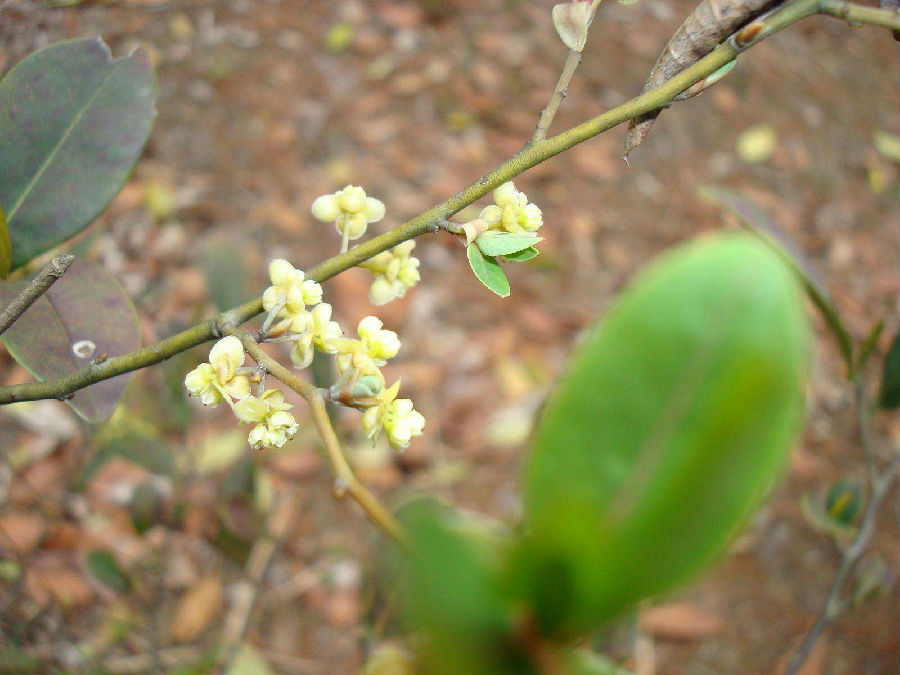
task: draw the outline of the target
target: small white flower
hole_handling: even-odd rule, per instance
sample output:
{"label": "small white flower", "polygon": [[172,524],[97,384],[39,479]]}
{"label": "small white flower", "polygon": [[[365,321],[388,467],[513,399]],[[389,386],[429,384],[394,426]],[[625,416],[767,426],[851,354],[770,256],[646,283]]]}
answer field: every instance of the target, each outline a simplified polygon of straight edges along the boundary
{"label": "small white flower", "polygon": [[401,381],[397,381],[393,386],[379,393],[376,397],[378,404],[366,410],[362,419],[362,427],[368,438],[376,440],[383,430],[386,434],[389,444],[396,450],[403,450],[408,446],[411,439],[422,434],[425,424],[425,418],[417,411],[413,407],[412,401],[408,399],[396,399]]}
{"label": "small white flower", "polygon": [[416,243],[412,240],[402,243],[390,250],[380,253],[360,265],[371,271],[374,277],[370,292],[370,300],[376,305],[382,305],[404,295],[407,290],[417,284],[420,279],[419,267],[420,261],[410,255]]}
{"label": "small white flower", "polygon": [[332,308],[329,303],[319,303],[309,313],[309,325],[306,331],[295,340],[290,356],[295,368],[307,368],[312,361],[315,349],[325,353],[335,353],[337,349],[336,341],[341,337],[342,331],[338,323],[331,320]]}
{"label": "small white flower", "polygon": [[249,379],[244,375],[236,375],[237,369],[243,365],[245,358],[244,349],[239,339],[233,336],[227,336],[216,343],[209,352],[209,363],[201,364],[186,375],[185,386],[191,396],[199,397],[204,405],[216,406],[228,397],[236,399],[246,398],[250,394]]}
{"label": "small white flower", "polygon": [[273,284],[264,291],[262,299],[264,309],[270,313],[274,311],[276,317],[282,317],[289,320],[287,329],[294,333],[300,333],[307,330],[310,319],[306,307],[321,302],[322,296],[321,286],[313,280],[306,280],[303,271],[296,269],[285,259],[274,259],[269,266],[270,278]]}
{"label": "small white flower", "polygon": [[495,204],[485,207],[480,214],[481,220],[485,221],[491,229],[501,229],[511,233],[534,233],[543,225],[541,210],[534,204],[528,203],[528,199],[525,194],[517,190],[512,182],[506,182],[492,192]]}
{"label": "small white flower", "polygon": [[291,413],[286,411],[294,406],[285,402],[283,394],[279,389],[268,389],[259,397],[249,397],[235,404],[234,409],[235,414],[242,423],[255,424],[248,435],[248,441],[255,450],[265,447],[281,447],[296,434],[299,426]]}

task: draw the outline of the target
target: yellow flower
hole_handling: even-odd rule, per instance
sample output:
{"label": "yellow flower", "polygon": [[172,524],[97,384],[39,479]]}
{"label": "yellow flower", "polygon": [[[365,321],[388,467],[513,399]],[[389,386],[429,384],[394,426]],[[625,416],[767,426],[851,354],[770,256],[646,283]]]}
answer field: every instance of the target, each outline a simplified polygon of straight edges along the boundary
{"label": "yellow flower", "polygon": [[203,405],[216,406],[228,397],[236,399],[243,399],[250,395],[249,380],[245,375],[236,375],[237,369],[243,365],[245,358],[243,347],[239,339],[233,336],[227,336],[216,343],[210,351],[208,363],[201,364],[186,375],[185,386],[191,396],[199,397]]}
{"label": "yellow flower", "polygon": [[396,399],[400,386],[399,379],[393,386],[379,393],[376,397],[378,404],[366,410],[362,419],[362,427],[368,438],[375,441],[384,430],[389,443],[395,450],[402,450],[408,447],[411,439],[422,434],[425,423],[425,418],[413,408],[413,402],[409,399]]}
{"label": "yellow flower", "polygon": [[332,308],[329,303],[319,303],[309,313],[309,324],[305,332],[295,340],[290,355],[293,365],[298,368],[306,368],[312,361],[315,349],[325,353],[335,353],[337,349],[337,340],[342,336],[342,331],[337,322],[331,320]]}
{"label": "yellow flower", "polygon": [[528,199],[525,194],[517,190],[512,182],[506,182],[493,191],[494,204],[484,208],[479,217],[486,222],[491,229],[501,229],[511,233],[534,233],[543,225],[541,210],[534,204],[528,203]]}
{"label": "yellow flower", "polygon": [[287,330],[294,333],[301,333],[307,330],[310,320],[309,312],[305,309],[307,305],[314,305],[322,301],[322,288],[315,280],[306,280],[303,271],[296,269],[285,259],[273,259],[269,265],[269,272],[272,285],[264,291],[262,299],[264,309],[270,313],[274,311],[276,317],[284,317],[287,321]]}
{"label": "yellow flower", "polygon": [[286,411],[294,406],[285,402],[283,394],[279,389],[268,389],[259,397],[251,396],[238,402],[234,406],[234,413],[242,423],[254,424],[248,436],[248,441],[255,450],[265,447],[281,447],[296,434],[299,426],[291,413]]}
{"label": "yellow flower", "polygon": [[367,196],[364,189],[358,186],[349,185],[341,190],[332,194],[319,196],[313,203],[311,209],[314,217],[318,220],[325,222],[333,222],[339,234],[350,240],[357,239],[365,233],[368,224],[382,219],[385,214],[385,206],[380,200]]}
{"label": "yellow flower", "polygon": [[420,261],[410,255],[416,243],[411,240],[400,244],[389,251],[382,252],[360,265],[370,270],[374,277],[370,292],[370,300],[376,305],[382,305],[404,295],[407,290],[417,284],[420,279],[419,267]]}
{"label": "yellow flower", "polygon": [[395,332],[383,329],[381,320],[373,316],[368,316],[359,322],[357,331],[360,339],[356,340],[346,338],[336,342],[337,353],[336,362],[339,374],[345,375],[345,379],[351,381],[363,376],[374,376],[383,382],[379,367],[385,364],[387,360],[394,357],[399,351],[401,344]]}

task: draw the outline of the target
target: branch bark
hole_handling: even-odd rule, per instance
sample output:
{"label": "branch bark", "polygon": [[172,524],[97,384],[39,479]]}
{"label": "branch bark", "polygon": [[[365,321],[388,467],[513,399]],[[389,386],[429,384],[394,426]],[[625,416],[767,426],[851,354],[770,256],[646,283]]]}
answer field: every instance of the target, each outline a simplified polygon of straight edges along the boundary
{"label": "branch bark", "polygon": [[59,279],[63,276],[75,259],[74,255],[56,254],[43,268],[35,278],[0,315],[0,336],[38,299]]}

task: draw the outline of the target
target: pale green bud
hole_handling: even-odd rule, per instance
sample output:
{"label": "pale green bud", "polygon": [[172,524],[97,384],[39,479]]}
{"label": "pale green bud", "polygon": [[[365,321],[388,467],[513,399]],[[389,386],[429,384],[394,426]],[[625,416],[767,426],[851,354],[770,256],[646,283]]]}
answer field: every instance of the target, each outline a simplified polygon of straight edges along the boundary
{"label": "pale green bud", "polygon": [[494,190],[492,195],[495,202],[498,206],[503,207],[517,204],[518,202],[517,196],[519,194],[512,181],[503,184]]}
{"label": "pale green bud", "polygon": [[340,210],[338,199],[333,193],[329,195],[323,195],[317,198],[313,203],[311,209],[313,216],[318,220],[324,222],[332,222],[338,217]]}
{"label": "pale green bud", "polygon": [[364,211],[366,207],[366,194],[363,188],[356,186],[348,185],[343,190],[338,193],[338,203],[342,211],[353,214],[359,213]]}
{"label": "pale green bud", "polygon": [[387,303],[398,297],[394,284],[392,284],[383,277],[378,277],[372,283],[369,294],[371,302],[376,305],[382,305]]}
{"label": "pale green bud", "polygon": [[365,200],[364,212],[367,222],[371,223],[379,221],[384,217],[386,209],[384,203],[377,199],[368,196]]}

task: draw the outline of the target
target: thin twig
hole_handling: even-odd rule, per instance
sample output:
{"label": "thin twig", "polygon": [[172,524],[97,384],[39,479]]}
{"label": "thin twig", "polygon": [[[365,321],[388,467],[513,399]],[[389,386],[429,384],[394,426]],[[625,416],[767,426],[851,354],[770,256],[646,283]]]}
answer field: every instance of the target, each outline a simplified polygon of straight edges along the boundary
{"label": "thin twig", "polygon": [[0,315],[0,334],[4,333],[14,322],[66,272],[74,260],[75,256],[66,254],[57,254],[45,265],[41,271],[32,281]]}
{"label": "thin twig", "polygon": [[226,618],[221,638],[224,651],[222,672],[230,672],[231,666],[244,639],[250,619],[262,586],[263,580],[271,565],[275,554],[281,546],[291,529],[298,509],[298,492],[294,490],[286,495],[280,503],[274,504],[268,516],[266,530],[263,536],[256,540],[250,552],[245,567],[245,578],[236,584],[232,606]]}
{"label": "thin twig", "polygon": [[228,328],[225,333],[239,338],[248,354],[268,371],[271,375],[302,396],[309,405],[312,418],[324,446],[335,480],[332,492],[337,499],[341,499],[348,494],[360,505],[374,524],[399,544],[403,546],[409,546],[409,536],[403,527],[368,489],[355,476],[344,454],[327,412],[325,400],[317,388],[296,375],[263,351],[250,335],[238,329]]}
{"label": "thin twig", "polygon": [[[748,49],[795,22],[815,14],[829,14],[855,23],[875,25],[900,30],[900,16],[895,11],[865,7],[837,0],[794,0],[758,22],[764,26],[753,39],[739,46],[729,39],[701,60],[658,87],[553,137],[531,143],[498,167],[443,202],[390,231],[356,246],[309,269],[306,277],[318,281],[323,281],[409,239],[440,230],[439,224],[497,187],[542,162],[578,144],[631,119],[665,106],[681,92],[710,75]],[[142,349],[89,366],[58,379],[0,387],[0,405],[21,401],[63,398],[91,384],[158,363],[179,353],[219,337],[227,328],[239,325],[262,312],[261,298],[257,298],[218,316]]]}
{"label": "thin twig", "polygon": [[[580,49],[570,49],[554,91],[547,105],[543,110],[538,121],[531,143],[539,142],[545,140],[548,130],[558,111],[564,98],[566,97],[570,83],[581,61],[584,45],[582,44]],[[592,0],[590,12],[585,29],[585,39],[598,7],[601,0]]]}
{"label": "thin twig", "polygon": [[845,581],[866,549],[875,528],[875,521],[880,505],[889,492],[900,471],[900,455],[892,462],[883,476],[872,487],[862,523],[856,537],[844,552],[841,562],[825,600],[813,626],[787,667],[784,675],[796,675],[824,631],[835,617],[839,608],[839,595]]}

